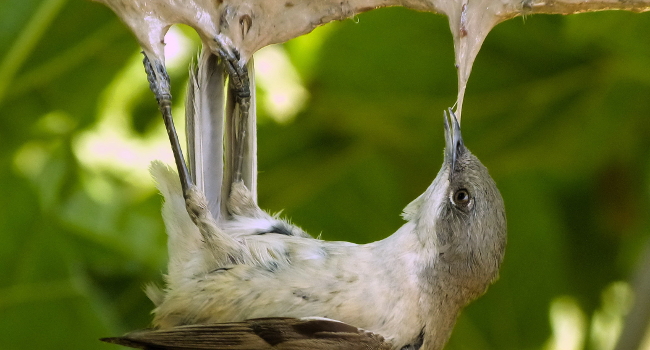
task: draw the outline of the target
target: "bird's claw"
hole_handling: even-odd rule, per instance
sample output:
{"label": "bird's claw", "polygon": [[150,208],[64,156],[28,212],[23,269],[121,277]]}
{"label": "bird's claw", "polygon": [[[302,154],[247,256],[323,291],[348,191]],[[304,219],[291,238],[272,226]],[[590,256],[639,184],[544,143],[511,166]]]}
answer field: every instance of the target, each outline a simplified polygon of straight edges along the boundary
{"label": "bird's claw", "polygon": [[219,35],[215,39],[218,45],[217,53],[221,58],[224,66],[230,78],[230,89],[234,92],[238,102],[243,99],[250,98],[251,94],[250,87],[250,82],[248,70],[245,65],[241,61],[241,55],[238,49],[235,48],[231,40],[223,35]]}

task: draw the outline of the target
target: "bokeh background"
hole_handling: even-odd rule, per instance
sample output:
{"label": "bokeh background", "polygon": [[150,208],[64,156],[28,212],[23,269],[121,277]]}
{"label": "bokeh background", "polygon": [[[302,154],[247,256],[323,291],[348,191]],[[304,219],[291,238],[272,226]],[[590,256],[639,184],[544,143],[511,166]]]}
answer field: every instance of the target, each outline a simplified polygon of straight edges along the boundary
{"label": "bokeh background", "polygon": [[[650,235],[650,14],[603,12],[562,17],[540,15],[512,19],[494,28],[479,54],[469,83],[463,114],[465,144],[488,166],[505,199],[509,225],[509,242],[500,280],[462,314],[447,349],[612,350],[635,296],[629,279],[644,268],[639,266]],[[90,1],[27,0],[0,2],[0,349],[117,349],[96,339],[148,326],[152,305],[141,290],[145,282],[160,282],[166,265],[166,240],[160,215],[161,200],[146,170],[150,161],[158,158],[173,163],[166,136],[141,65],[141,56],[134,38],[108,9]],[[259,200],[262,207],[284,215],[313,234],[328,239],[363,243],[385,238],[401,225],[400,211],[431,183],[442,161],[443,135],[442,110],[455,103],[456,83],[451,36],[444,16],[389,7],[327,25],[283,45],[266,48],[256,56],[259,90]],[[188,62],[197,54],[198,40],[189,27],[175,26],[167,36],[167,55],[174,88],[176,123],[181,126]]]}

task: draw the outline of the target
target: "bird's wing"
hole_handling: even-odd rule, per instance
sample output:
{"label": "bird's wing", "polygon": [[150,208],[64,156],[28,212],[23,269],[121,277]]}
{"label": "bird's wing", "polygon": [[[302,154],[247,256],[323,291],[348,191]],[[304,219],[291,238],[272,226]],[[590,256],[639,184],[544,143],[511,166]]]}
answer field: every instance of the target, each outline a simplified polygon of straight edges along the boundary
{"label": "bird's wing", "polygon": [[163,330],[146,330],[133,332],[121,337],[105,338],[100,340],[107,342],[135,348],[164,350],[171,349],[255,350],[269,349],[298,350],[308,349],[313,350],[386,350],[391,349],[391,344],[383,339],[381,335],[369,332],[338,321],[320,318],[307,318],[303,319],[287,318],[266,318],[262,319],[253,319],[242,322],[181,326]]}

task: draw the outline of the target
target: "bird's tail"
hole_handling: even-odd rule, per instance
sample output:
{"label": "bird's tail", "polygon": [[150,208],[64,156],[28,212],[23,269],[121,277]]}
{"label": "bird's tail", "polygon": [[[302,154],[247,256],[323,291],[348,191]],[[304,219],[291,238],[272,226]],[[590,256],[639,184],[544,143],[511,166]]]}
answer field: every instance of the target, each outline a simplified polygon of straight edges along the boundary
{"label": "bird's tail", "polygon": [[191,68],[189,85],[186,102],[186,130],[188,146],[188,158],[191,176],[199,191],[205,194],[208,202],[208,208],[217,222],[228,220],[230,215],[228,205],[233,184],[240,181],[244,184],[250,198],[257,203],[257,154],[256,131],[256,105],[254,67],[252,58],[246,65],[248,75],[250,95],[243,100],[228,84],[224,62],[204,47],[195,67]]}
{"label": "bird's tail", "polygon": [[208,204],[208,208],[217,222],[222,216],[222,195],[224,156],[223,140],[224,136],[224,119],[226,100],[225,90],[226,78],[225,71],[218,57],[210,52],[206,47],[198,58],[197,64],[190,68],[190,77],[186,100],[186,121],[187,153],[190,175],[198,190],[205,194]]}

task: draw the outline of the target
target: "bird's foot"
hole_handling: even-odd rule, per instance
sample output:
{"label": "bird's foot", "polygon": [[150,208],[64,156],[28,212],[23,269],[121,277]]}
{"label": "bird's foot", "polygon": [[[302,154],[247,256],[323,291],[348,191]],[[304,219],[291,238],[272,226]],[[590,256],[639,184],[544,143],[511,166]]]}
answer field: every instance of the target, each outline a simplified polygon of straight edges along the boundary
{"label": "bird's foot", "polygon": [[218,51],[217,53],[221,58],[230,78],[230,89],[233,91],[238,102],[243,99],[250,98],[251,94],[250,88],[250,81],[248,71],[245,64],[242,62],[240,53],[229,38],[223,35],[218,35],[215,39],[218,45]]}
{"label": "bird's foot", "polygon": [[231,214],[234,215],[253,218],[265,216],[259,207],[258,207],[249,190],[241,180],[232,184],[230,195],[228,202],[228,209]]}

